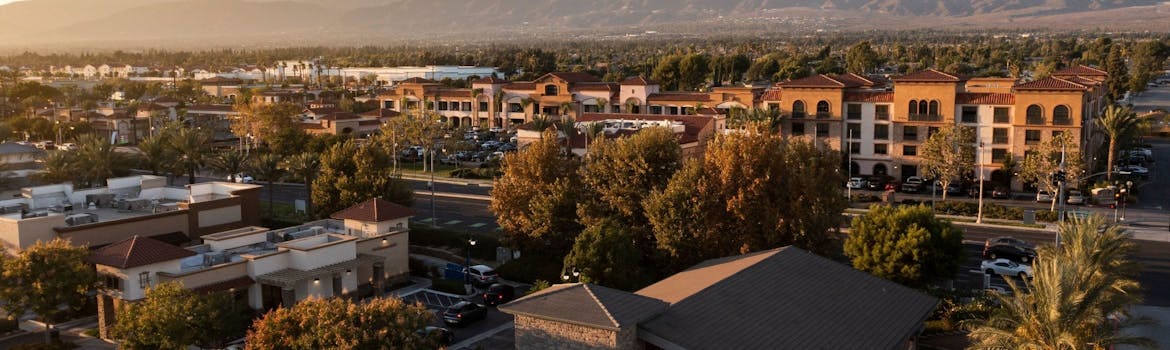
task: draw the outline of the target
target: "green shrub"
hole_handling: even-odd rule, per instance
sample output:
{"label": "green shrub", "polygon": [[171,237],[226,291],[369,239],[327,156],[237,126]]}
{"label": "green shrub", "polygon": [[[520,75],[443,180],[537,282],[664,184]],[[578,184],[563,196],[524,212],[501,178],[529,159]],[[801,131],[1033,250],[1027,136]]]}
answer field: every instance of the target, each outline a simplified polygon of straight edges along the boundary
{"label": "green shrub", "polygon": [[431,289],[437,291],[459,295],[466,295],[467,293],[462,280],[453,280],[438,278],[432,278],[432,284]]}
{"label": "green shrub", "polygon": [[1057,212],[1053,211],[1045,210],[1040,211],[1036,211],[1036,220],[1043,222],[1054,222],[1058,220],[1058,216]]}

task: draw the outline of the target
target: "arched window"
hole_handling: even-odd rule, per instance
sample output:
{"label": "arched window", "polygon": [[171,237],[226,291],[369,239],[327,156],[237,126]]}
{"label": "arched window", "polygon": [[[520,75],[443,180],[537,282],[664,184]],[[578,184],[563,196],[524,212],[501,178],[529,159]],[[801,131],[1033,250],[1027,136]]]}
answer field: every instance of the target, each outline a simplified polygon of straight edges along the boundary
{"label": "arched window", "polygon": [[924,115],[928,113],[928,105],[927,101],[923,100],[924,101],[919,101],[918,115],[919,114],[920,114]]}
{"label": "arched window", "polygon": [[1027,107],[1026,112],[1026,124],[1031,125],[1044,125],[1043,107],[1034,104]]}
{"label": "arched window", "polygon": [[939,103],[937,100],[933,100],[929,102],[929,109],[928,114],[934,116],[939,115]]}
{"label": "arched window", "polygon": [[824,100],[820,100],[817,104],[816,108],[817,118],[827,118],[831,117],[830,106],[828,102]]}
{"label": "arched window", "polygon": [[545,95],[550,96],[554,96],[558,95],[558,86],[554,84],[547,84],[549,85],[545,85]]}
{"label": "arched window", "polygon": [[793,102],[792,109],[792,118],[806,118],[806,111],[804,101],[797,101]]}
{"label": "arched window", "polygon": [[1053,125],[1071,125],[1072,123],[1070,116],[1070,111],[1068,106],[1064,105],[1059,105],[1054,108],[1053,115]]}
{"label": "arched window", "polygon": [[918,101],[916,100],[910,100],[909,105],[908,112],[911,114],[917,114],[918,112]]}
{"label": "arched window", "polygon": [[881,163],[878,163],[873,166],[872,170],[872,174],[877,175],[884,175],[888,174],[888,171],[887,166]]}

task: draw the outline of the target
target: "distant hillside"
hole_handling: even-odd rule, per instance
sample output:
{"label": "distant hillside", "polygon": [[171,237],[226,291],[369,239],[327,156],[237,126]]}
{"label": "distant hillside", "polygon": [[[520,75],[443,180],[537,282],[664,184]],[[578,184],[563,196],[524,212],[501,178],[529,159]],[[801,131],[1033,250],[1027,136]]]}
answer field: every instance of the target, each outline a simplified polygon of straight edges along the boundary
{"label": "distant hillside", "polygon": [[[489,35],[503,31],[541,32],[563,30],[647,27],[666,24],[716,22],[731,18],[748,22],[796,17],[812,19],[796,29],[813,30],[827,18],[839,19],[830,29],[897,29],[960,25],[965,27],[1106,28],[1162,30],[1170,20],[1170,7],[1157,0],[793,0],[353,0],[32,0],[0,6],[0,45],[19,46],[71,43],[130,43],[142,45],[162,41],[172,44],[213,45],[219,43],[276,42],[310,44],[406,37],[435,39],[435,35]],[[1118,15],[1142,17],[1143,21],[1117,21]]]}

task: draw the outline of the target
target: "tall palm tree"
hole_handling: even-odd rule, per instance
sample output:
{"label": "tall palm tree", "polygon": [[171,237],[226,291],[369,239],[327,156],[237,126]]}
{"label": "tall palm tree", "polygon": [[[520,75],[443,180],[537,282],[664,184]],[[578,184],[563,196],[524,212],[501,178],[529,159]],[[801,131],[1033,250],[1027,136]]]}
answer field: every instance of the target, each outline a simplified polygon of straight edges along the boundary
{"label": "tall palm tree", "polygon": [[478,125],[479,116],[480,118],[479,111],[479,100],[481,96],[485,93],[483,88],[475,88],[471,90],[471,96],[473,100],[472,109],[473,107],[473,113]]}
{"label": "tall palm tree", "polygon": [[265,182],[268,190],[269,213],[269,217],[272,217],[274,213],[273,202],[273,183],[283,180],[284,172],[281,166],[281,156],[271,153],[266,153],[257,157],[253,158],[248,167],[250,173],[257,178]]}
{"label": "tall palm tree", "polygon": [[559,108],[562,116],[569,116],[573,110],[573,103],[571,102],[566,101],[561,103]]}
{"label": "tall palm tree", "polygon": [[146,167],[154,175],[160,175],[160,170],[164,170],[166,166],[174,162],[175,156],[165,138],[155,136],[147,138],[141,141],[137,146],[140,152],[141,165]]}
{"label": "tall palm tree", "polygon": [[1103,117],[1093,120],[1099,129],[1109,140],[1106,175],[1108,181],[1112,181],[1114,163],[1117,152],[1117,147],[1119,140],[1130,135],[1139,128],[1141,121],[1129,108],[1116,105],[1112,105],[1107,108]]}
{"label": "tall palm tree", "polygon": [[215,170],[220,173],[227,174],[230,182],[236,182],[236,175],[241,173],[247,165],[248,155],[235,150],[225,150],[214,155],[209,161],[209,165]]}
{"label": "tall palm tree", "polygon": [[78,147],[73,153],[73,159],[69,161],[66,169],[74,174],[74,178],[78,179],[84,187],[93,187],[105,182],[109,178],[127,175],[131,161],[125,154],[116,151],[116,147],[104,138],[91,134],[78,136]]}
{"label": "tall palm tree", "polygon": [[200,128],[181,128],[170,137],[169,143],[176,156],[176,160],[181,169],[189,175],[189,184],[195,184],[195,173],[206,165],[210,157],[211,151],[210,144],[212,140],[212,136],[210,132]]}
{"label": "tall palm tree", "polygon": [[[531,98],[526,98],[522,99],[520,103],[521,103],[522,110],[525,114],[525,118],[526,120],[530,120],[529,108],[534,102],[535,101]],[[536,113],[532,113],[533,115]]]}
{"label": "tall palm tree", "polygon": [[310,152],[305,152],[288,158],[281,162],[280,167],[290,175],[304,182],[306,199],[306,213],[312,213],[311,197],[312,193],[312,182],[321,165],[320,158],[318,154]]}
{"label": "tall palm tree", "polygon": [[1059,232],[1062,244],[1058,247],[1042,247],[1033,266],[1034,276],[1030,282],[1025,279],[1021,285],[1009,276],[1008,281],[1013,291],[1012,296],[996,295],[999,304],[986,320],[975,320],[967,325],[975,348],[1037,349],[1106,349],[1122,343],[1153,348],[1154,344],[1150,339],[1128,335],[1125,328],[1149,322],[1145,318],[1130,317],[1128,307],[1140,302],[1140,284],[1136,281],[1137,265],[1127,257],[1136,249],[1121,227],[1106,224],[1103,217],[1098,216],[1088,219],[1073,219],[1061,225]]}

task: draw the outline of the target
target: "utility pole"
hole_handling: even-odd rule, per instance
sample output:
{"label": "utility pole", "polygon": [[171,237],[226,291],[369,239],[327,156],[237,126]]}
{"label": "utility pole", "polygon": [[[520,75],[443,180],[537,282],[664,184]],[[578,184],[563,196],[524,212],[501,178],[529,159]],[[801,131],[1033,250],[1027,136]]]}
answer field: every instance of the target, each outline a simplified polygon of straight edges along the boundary
{"label": "utility pole", "polygon": [[851,192],[852,188],[851,186],[852,170],[852,152],[853,154],[852,143],[853,133],[851,128],[850,130],[847,125],[847,149],[848,147],[847,156],[847,179],[849,179],[847,183],[847,201],[851,202],[852,200]]}
{"label": "utility pole", "polygon": [[[980,137],[978,145],[978,160],[979,183],[977,216],[976,223],[981,223],[982,221],[983,208],[984,184],[985,181],[983,167],[983,154],[984,144]],[[978,138],[978,132],[976,134]]]}
{"label": "utility pole", "polygon": [[[1058,216],[1059,221],[1063,222],[1064,218],[1064,210],[1066,190],[1066,145],[1062,143],[1061,159],[1056,178],[1059,184],[1057,199],[1059,201]],[[1060,247],[1060,235],[1059,233],[1055,235],[1056,246]]]}

